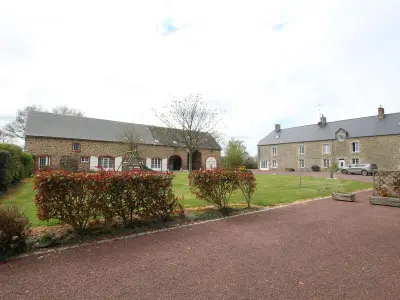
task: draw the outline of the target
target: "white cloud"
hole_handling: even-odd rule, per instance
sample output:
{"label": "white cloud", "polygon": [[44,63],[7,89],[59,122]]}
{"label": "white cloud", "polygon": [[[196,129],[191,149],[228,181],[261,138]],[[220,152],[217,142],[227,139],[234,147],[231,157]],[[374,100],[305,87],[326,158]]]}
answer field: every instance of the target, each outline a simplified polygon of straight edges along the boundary
{"label": "white cloud", "polygon": [[[398,55],[400,48],[398,39],[400,4],[395,1],[231,1],[128,1],[113,3],[106,1],[3,1],[0,5],[0,81],[1,115],[13,115],[17,109],[29,104],[41,104],[48,108],[63,104],[83,110],[88,116],[151,124],[159,124],[150,108],[160,108],[171,94],[183,96],[188,93],[201,93],[212,105],[227,109],[225,121],[227,135],[245,137],[249,151],[254,154],[257,142],[271,130],[275,122],[281,122],[283,127],[317,122],[318,103],[329,121],[375,114],[379,103],[389,112],[400,111],[399,90],[398,84],[400,61]],[[165,35],[166,21],[178,30]],[[282,28],[275,30],[278,24],[287,24]]]}

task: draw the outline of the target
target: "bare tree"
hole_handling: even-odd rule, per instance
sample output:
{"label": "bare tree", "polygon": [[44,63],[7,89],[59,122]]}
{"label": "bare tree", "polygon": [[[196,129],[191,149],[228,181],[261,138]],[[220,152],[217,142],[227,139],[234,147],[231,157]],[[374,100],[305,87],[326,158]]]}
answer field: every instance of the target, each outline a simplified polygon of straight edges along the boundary
{"label": "bare tree", "polygon": [[15,120],[11,122],[6,125],[5,126],[3,130],[6,136],[10,137],[11,138],[18,138],[22,139],[24,138],[25,128],[26,123],[28,114],[31,111],[43,111],[43,107],[36,105],[30,105],[32,106],[27,106],[22,109],[17,111],[17,114]]}
{"label": "bare tree", "polygon": [[118,141],[122,143],[127,151],[133,151],[138,149],[138,145],[139,145],[141,141],[141,137],[136,134],[133,129],[134,128],[126,128],[123,133],[118,137]]}
{"label": "bare tree", "polygon": [[201,148],[203,144],[207,143],[208,139],[213,139],[213,136],[218,136],[217,128],[222,119],[222,111],[210,108],[207,103],[203,101],[202,96],[198,94],[197,96],[190,95],[181,99],[171,98],[169,102],[165,105],[161,111],[154,110],[155,114],[166,127],[169,132],[167,137],[177,139],[174,144],[179,145],[188,153],[188,167],[190,173],[192,170],[192,161],[193,153]]}
{"label": "bare tree", "polygon": [[80,117],[84,116],[83,112],[80,111],[76,109],[67,107],[68,106],[58,106],[52,109],[53,114],[54,113],[57,114],[69,115],[76,116],[80,116]]}

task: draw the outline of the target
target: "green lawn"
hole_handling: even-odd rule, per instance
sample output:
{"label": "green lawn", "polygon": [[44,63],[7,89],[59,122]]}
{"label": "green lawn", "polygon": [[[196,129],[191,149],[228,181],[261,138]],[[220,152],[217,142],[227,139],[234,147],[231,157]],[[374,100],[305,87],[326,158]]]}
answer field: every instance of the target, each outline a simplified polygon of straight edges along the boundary
{"label": "green lawn", "polygon": [[[268,206],[293,202],[298,200],[328,196],[334,191],[343,190],[341,191],[349,192],[373,187],[371,183],[343,180],[333,180],[321,178],[306,177],[302,177],[302,187],[299,186],[299,177],[295,176],[277,176],[266,174],[256,174],[257,182],[257,190],[252,199],[252,204],[263,206]],[[36,219],[33,184],[31,179],[26,179],[16,187],[8,192],[8,194],[0,200],[0,204],[6,204],[15,205],[22,208],[31,221],[33,226],[54,225],[56,221],[48,222],[42,222]],[[176,173],[176,177],[174,180],[174,190],[177,195],[184,195],[183,205],[186,207],[197,207],[210,205],[202,201],[196,199],[194,195],[190,193],[187,177],[188,173],[184,172],[182,173]],[[232,197],[230,203],[245,203],[241,192],[236,192]]]}

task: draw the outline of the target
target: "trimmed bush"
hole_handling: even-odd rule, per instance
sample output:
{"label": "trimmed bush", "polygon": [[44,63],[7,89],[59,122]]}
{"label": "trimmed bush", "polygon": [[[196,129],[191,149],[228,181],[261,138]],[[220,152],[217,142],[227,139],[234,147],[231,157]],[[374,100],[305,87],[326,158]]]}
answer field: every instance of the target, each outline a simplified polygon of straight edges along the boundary
{"label": "trimmed bush", "polygon": [[288,172],[293,172],[296,170],[293,168],[285,168],[285,171]]}
{"label": "trimmed bush", "polygon": [[249,209],[250,207],[251,196],[255,193],[256,189],[256,180],[254,174],[251,172],[242,172],[238,174],[237,173],[238,179],[238,186],[239,188],[242,192],[248,206]]}
{"label": "trimmed bush", "polygon": [[23,166],[22,170],[23,170],[22,178],[29,177],[34,173],[34,160],[32,155],[28,153],[24,152],[22,152],[20,158],[21,162]]}
{"label": "trimmed bush", "polygon": [[315,172],[319,172],[320,171],[320,167],[317,165],[312,165],[311,168],[312,171]]}
{"label": "trimmed bush", "polygon": [[239,171],[235,170],[213,169],[215,170],[207,170],[193,171],[189,176],[189,182],[191,191],[196,194],[196,197],[207,202],[215,205],[221,208],[227,208],[231,194],[238,189],[239,182],[238,177]]}
{"label": "trimmed bush", "polygon": [[182,209],[177,199],[172,192],[172,185],[173,173],[145,172],[140,171],[130,172],[106,172],[102,171],[95,173],[71,173],[64,171],[41,171],[35,177],[37,216],[41,220],[57,219],[72,226],[74,230],[80,233],[84,232],[87,228],[89,221],[94,218],[103,217],[107,220],[117,217],[127,226],[131,225],[134,219],[145,220],[167,220],[173,212]]}
{"label": "trimmed bush", "polygon": [[0,247],[7,251],[11,249],[22,250],[25,244],[24,239],[30,227],[30,223],[27,217],[17,208],[13,206],[8,206],[0,205]]}
{"label": "trimmed bush", "polygon": [[9,160],[10,154],[9,152],[4,150],[0,150],[0,192],[3,191],[7,190],[7,185],[8,187],[7,180],[7,168]]}

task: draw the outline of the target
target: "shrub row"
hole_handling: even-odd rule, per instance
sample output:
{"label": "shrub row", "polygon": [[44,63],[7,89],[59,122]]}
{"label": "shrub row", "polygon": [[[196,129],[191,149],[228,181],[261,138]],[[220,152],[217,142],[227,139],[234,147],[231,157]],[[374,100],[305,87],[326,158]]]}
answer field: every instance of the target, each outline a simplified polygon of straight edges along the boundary
{"label": "shrub row", "polygon": [[18,146],[10,144],[0,144],[0,189],[4,190],[11,185],[16,183],[22,179],[29,176],[33,174],[34,161],[31,155],[22,151],[22,149]]}
{"label": "shrub row", "polygon": [[197,198],[222,208],[228,208],[229,200],[233,192],[237,190],[241,190],[249,208],[250,206],[251,197],[256,189],[256,180],[253,173],[249,171],[234,170],[226,169],[214,169],[212,170],[206,170],[194,171],[189,176],[189,182],[192,193],[195,193]]}
{"label": "shrub row", "polygon": [[60,171],[43,171],[36,174],[34,182],[36,192],[36,199],[37,215],[40,220],[56,219],[70,225],[78,232],[84,232],[90,220],[102,218],[106,220],[117,218],[122,221],[125,226],[129,226],[136,220],[167,220],[173,212],[183,210],[177,198],[172,191],[172,182],[174,175],[170,173],[146,172],[120,172],[74,173],[58,170]]}

